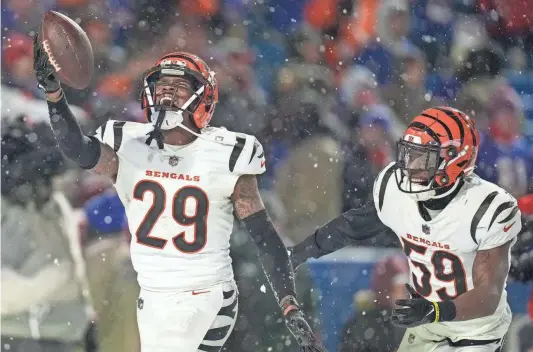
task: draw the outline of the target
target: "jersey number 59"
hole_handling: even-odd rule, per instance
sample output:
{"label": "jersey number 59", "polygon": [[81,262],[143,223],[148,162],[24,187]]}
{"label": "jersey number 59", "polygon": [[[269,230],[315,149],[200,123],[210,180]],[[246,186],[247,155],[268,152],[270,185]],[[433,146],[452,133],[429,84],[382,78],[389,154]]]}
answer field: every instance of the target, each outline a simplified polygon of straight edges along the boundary
{"label": "jersey number 59", "polygon": [[[199,188],[192,186],[184,186],[177,191],[174,195],[172,205],[172,212],[174,220],[179,224],[183,226],[194,226],[194,238],[191,242],[186,240],[184,231],[173,237],[172,241],[175,247],[180,251],[186,253],[195,253],[201,250],[205,245],[207,241],[207,217],[209,209],[209,203],[208,198],[204,191]],[[136,234],[137,242],[144,245],[159,249],[164,249],[168,240],[149,235],[155,224],[164,211],[166,203],[166,194],[165,190],[159,183],[147,180],[143,180],[136,184],[133,194],[135,199],[142,201],[146,192],[151,192],[153,195],[153,201],[152,205],[137,229]],[[185,213],[185,204],[188,198],[194,198],[196,205],[196,211],[194,215],[190,216]]]}
{"label": "jersey number 59", "polygon": [[[455,287],[455,295],[449,295],[445,288],[441,288],[435,291],[441,300],[451,300],[468,291],[465,271],[461,261],[455,254],[445,251],[434,251],[431,259],[431,263],[434,269],[435,278],[444,282],[453,282]],[[427,252],[427,247],[413,243],[402,238],[404,252],[412,264],[418,268],[423,273],[419,281],[413,272],[413,281],[416,291],[423,296],[427,297],[431,294],[433,289],[431,285],[430,280],[432,274],[426,265],[417,261],[411,259],[410,255],[413,251],[423,255]],[[444,260],[448,260],[451,264],[451,270],[445,271]]]}

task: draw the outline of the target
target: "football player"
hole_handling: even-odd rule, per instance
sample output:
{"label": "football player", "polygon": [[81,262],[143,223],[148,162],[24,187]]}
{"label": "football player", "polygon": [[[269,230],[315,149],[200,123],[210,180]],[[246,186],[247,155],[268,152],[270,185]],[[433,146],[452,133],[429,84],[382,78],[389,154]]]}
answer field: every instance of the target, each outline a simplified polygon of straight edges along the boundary
{"label": "football player", "polygon": [[186,52],[170,53],[159,60],[143,75],[142,106],[149,123],[109,121],[100,127],[92,137],[83,135],[37,36],[34,48],[34,66],[39,86],[46,91],[52,129],[63,152],[81,167],[110,177],[125,208],[132,236],[131,256],[141,289],[137,307],[138,324],[142,351],[219,351],[233,329],[237,312],[237,293],[229,253],[229,240],[236,214],[259,248],[260,257],[269,282],[284,315],[288,328],[304,351],[322,351],[303,315],[296,300],[292,266],[287,251],[266,212],[258,191],[256,176],[265,172],[265,158],[262,146],[255,137],[209,126],[218,98],[218,89],[214,74],[201,58]]}
{"label": "football player", "polygon": [[515,199],[501,188],[476,176],[474,170],[479,142],[479,135],[473,121],[464,113],[448,107],[439,107],[425,110],[410,123],[402,139],[397,142],[397,160],[381,170],[374,184],[373,201],[359,208],[350,210],[318,229],[315,233],[293,248],[291,258],[295,267],[310,257],[316,258],[358,241],[391,230],[399,237],[410,266],[409,298],[396,301],[398,307],[391,317],[393,324],[407,329],[398,351],[438,351],[481,351],[492,352],[501,350],[502,340],[511,322],[511,313],[505,289],[510,263],[510,250],[521,228],[520,212]]}

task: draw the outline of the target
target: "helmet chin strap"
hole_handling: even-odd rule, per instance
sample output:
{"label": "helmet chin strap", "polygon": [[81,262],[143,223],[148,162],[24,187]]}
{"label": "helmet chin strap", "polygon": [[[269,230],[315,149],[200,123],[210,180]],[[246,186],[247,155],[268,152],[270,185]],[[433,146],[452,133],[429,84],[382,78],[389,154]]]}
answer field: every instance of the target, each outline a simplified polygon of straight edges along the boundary
{"label": "helmet chin strap", "polygon": [[[193,131],[182,123],[184,119],[183,114],[191,103],[204,92],[205,87],[201,86],[185,103],[178,111],[172,111],[164,110],[156,111],[152,108],[151,121],[154,126],[154,130],[149,133],[149,137],[146,142],[149,145],[154,138],[157,142],[160,149],[163,149],[163,136],[160,130],[170,130],[179,127],[199,138],[210,141],[213,141],[220,144],[231,145],[235,145],[232,143],[224,140],[220,141],[211,139]],[[150,94],[147,94],[148,102],[153,106],[153,102]],[[147,87],[147,93],[150,91]]]}
{"label": "helmet chin strap", "polygon": [[[457,188],[460,183],[460,177],[456,179],[456,180],[451,187],[448,188],[445,192],[441,193],[439,193],[437,189],[435,193],[430,199],[441,199],[446,197],[453,193]],[[452,163],[456,162],[456,160],[464,156],[468,150],[468,144],[464,149],[460,151],[456,157],[448,162],[448,164],[452,164]],[[473,170],[473,167],[465,169],[464,175],[465,175],[469,173]],[[441,165],[441,168],[444,168],[444,165]]]}
{"label": "helmet chin strap", "polygon": [[[165,115],[161,116],[162,111],[158,111],[157,117],[152,116],[152,122],[156,128],[160,118],[162,117],[163,120],[160,125],[160,128],[164,130],[169,130],[174,128],[182,124],[184,118],[183,114],[187,109],[204,91],[205,87],[201,86],[196,92],[192,94],[190,98],[185,102],[183,106],[178,108],[180,111],[171,111],[167,110]],[[156,111],[152,111],[152,115],[153,113]]]}
{"label": "helmet chin strap", "polygon": [[[437,191],[429,189],[429,186],[424,186],[416,184],[412,184],[410,180],[406,180],[409,184],[410,189],[411,189],[419,193],[407,193],[413,200],[420,201],[426,201],[433,198],[435,196],[436,192]],[[423,191],[424,189],[428,189],[427,191]]]}
{"label": "helmet chin strap", "polygon": [[[455,192],[460,183],[461,183],[459,178],[456,182],[444,192],[439,194],[439,189],[431,189],[431,185],[425,186],[414,184],[409,184],[412,190],[418,191],[422,191],[425,189],[429,189],[425,192],[415,193],[407,193],[411,198],[417,201],[424,202],[424,201],[441,199],[446,197]],[[410,179],[405,182],[411,183]]]}
{"label": "helmet chin strap", "polygon": [[440,199],[446,197],[450,194],[453,193],[460,183],[458,178],[452,186],[447,190],[441,194],[437,194],[432,197],[431,199]]}

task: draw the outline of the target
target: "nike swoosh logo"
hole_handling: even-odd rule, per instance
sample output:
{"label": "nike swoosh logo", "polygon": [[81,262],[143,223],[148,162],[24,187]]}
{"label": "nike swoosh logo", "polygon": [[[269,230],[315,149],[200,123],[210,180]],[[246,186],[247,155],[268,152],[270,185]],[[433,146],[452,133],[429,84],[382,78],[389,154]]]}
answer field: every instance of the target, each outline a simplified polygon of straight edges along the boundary
{"label": "nike swoosh logo", "polygon": [[257,158],[262,158],[264,155],[264,151],[262,151],[260,155],[257,156]]}
{"label": "nike swoosh logo", "polygon": [[508,232],[511,227],[516,223],[514,221],[513,223],[507,226],[505,226],[503,230],[505,231],[503,232]]}
{"label": "nike swoosh logo", "polygon": [[194,291],[193,289],[192,294],[193,295],[197,295],[207,293],[211,291]]}

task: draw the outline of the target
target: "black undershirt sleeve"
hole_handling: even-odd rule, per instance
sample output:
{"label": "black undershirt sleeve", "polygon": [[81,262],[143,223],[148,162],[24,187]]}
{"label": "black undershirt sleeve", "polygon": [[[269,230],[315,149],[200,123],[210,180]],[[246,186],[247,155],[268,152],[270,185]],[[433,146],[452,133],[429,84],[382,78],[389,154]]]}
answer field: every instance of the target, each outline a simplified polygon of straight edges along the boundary
{"label": "black undershirt sleeve", "polygon": [[273,225],[266,211],[262,210],[242,220],[242,223],[259,249],[259,258],[263,267],[264,272],[278,302],[283,298],[290,295],[295,297],[295,285],[292,267],[288,252],[279,235]]}
{"label": "black undershirt sleeve", "polygon": [[57,141],[60,148],[67,157],[75,162],[81,167],[85,169],[92,169],[97,163],[100,157],[101,149],[100,143],[96,138],[87,136],[83,134],[79,125],[69,106],[64,94],[61,99],[57,102],[48,101],[48,107],[50,118],[51,126]]}
{"label": "black undershirt sleeve", "polygon": [[318,229],[304,240],[293,247],[291,253],[292,266],[296,267],[310,258],[318,258],[324,255],[331,253],[351,244],[355,244],[392,230],[382,223],[378,216],[376,208],[371,200],[360,207],[351,209],[332,220]]}

